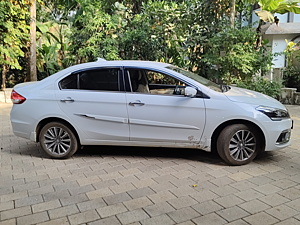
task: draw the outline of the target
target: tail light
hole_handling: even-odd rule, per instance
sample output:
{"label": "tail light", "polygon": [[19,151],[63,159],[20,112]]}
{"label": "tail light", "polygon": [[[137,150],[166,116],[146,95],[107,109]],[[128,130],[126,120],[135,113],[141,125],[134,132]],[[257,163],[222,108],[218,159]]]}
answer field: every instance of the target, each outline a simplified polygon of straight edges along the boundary
{"label": "tail light", "polygon": [[21,95],[14,90],[13,90],[11,94],[11,99],[14,104],[21,104],[26,101],[26,98]]}

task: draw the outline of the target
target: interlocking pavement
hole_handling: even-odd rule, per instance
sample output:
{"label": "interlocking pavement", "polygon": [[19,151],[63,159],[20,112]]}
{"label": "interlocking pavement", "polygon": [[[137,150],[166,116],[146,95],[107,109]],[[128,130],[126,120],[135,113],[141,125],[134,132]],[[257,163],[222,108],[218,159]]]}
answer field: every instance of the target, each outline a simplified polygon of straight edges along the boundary
{"label": "interlocking pavement", "polygon": [[267,152],[250,164],[238,167],[227,166],[215,155],[203,151],[188,149],[176,149],[98,146],[99,147],[86,147],[77,152],[70,160],[54,160],[46,158],[41,154],[39,144],[13,136],[9,118],[10,104],[0,103],[0,225],[21,224],[59,224],[105,224],[109,225],[130,224],[140,225],[157,224],[165,225],[174,224],[188,225],[199,224],[209,225],[218,224],[244,225],[249,224],[274,224],[287,225],[300,224],[300,106],[288,106],[294,121],[294,128],[292,136],[293,142],[291,146],[285,149],[273,152]]}

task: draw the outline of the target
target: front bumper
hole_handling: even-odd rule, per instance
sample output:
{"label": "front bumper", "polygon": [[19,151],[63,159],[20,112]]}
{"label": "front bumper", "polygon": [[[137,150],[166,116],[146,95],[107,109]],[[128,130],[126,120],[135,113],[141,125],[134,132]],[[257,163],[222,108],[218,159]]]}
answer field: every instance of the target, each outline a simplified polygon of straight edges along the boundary
{"label": "front bumper", "polygon": [[265,131],[266,142],[266,146],[265,151],[269,151],[278,150],[287,147],[291,144],[291,131],[293,124],[292,119],[285,119],[281,121],[271,121],[267,123],[265,127],[267,128],[266,133]]}

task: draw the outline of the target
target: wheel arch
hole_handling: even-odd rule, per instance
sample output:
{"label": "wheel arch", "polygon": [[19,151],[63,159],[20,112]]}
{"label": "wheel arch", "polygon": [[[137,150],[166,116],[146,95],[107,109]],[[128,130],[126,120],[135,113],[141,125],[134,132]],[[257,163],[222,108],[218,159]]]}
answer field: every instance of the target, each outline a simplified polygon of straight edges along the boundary
{"label": "wheel arch", "polygon": [[74,133],[76,137],[79,144],[81,144],[80,139],[78,133],[74,127],[67,121],[61,118],[55,117],[49,117],[44,119],[39,122],[36,128],[36,142],[39,142],[39,138],[41,130],[45,125],[51,122],[58,122],[62,123],[70,128]]}
{"label": "wheel arch", "polygon": [[260,134],[260,137],[262,137],[263,144],[262,142],[263,149],[265,148],[266,144],[266,139],[264,134],[261,128],[256,124],[250,121],[241,119],[234,119],[236,120],[231,120],[224,122],[221,124],[214,130],[211,141],[211,152],[216,153],[217,153],[217,140],[222,130],[226,127],[230,125],[238,124],[242,124],[249,125],[257,129],[257,130]]}

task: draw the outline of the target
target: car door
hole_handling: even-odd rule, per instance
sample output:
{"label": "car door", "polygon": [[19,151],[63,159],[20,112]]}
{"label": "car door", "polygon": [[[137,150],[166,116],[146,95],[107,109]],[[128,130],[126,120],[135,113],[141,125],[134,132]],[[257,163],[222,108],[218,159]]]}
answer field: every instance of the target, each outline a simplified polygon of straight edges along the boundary
{"label": "car door", "polygon": [[184,96],[184,90],[187,85],[181,80],[176,79],[171,76],[152,70],[147,70],[135,68],[127,68],[125,71],[125,79],[129,79],[130,89],[131,91],[126,93],[129,120],[130,134],[130,141],[162,142],[177,143],[187,143],[193,145],[199,143],[205,124],[205,109],[203,99],[197,97],[193,98]]}
{"label": "car door", "polygon": [[97,144],[97,142],[110,141],[129,141],[129,130],[127,109],[124,88],[122,87],[123,81],[123,75],[121,72],[120,68],[99,68],[97,69],[91,69],[73,73],[63,79],[59,82],[60,90],[56,93],[57,100],[62,110],[74,126],[83,131],[86,137],[83,144]]}

